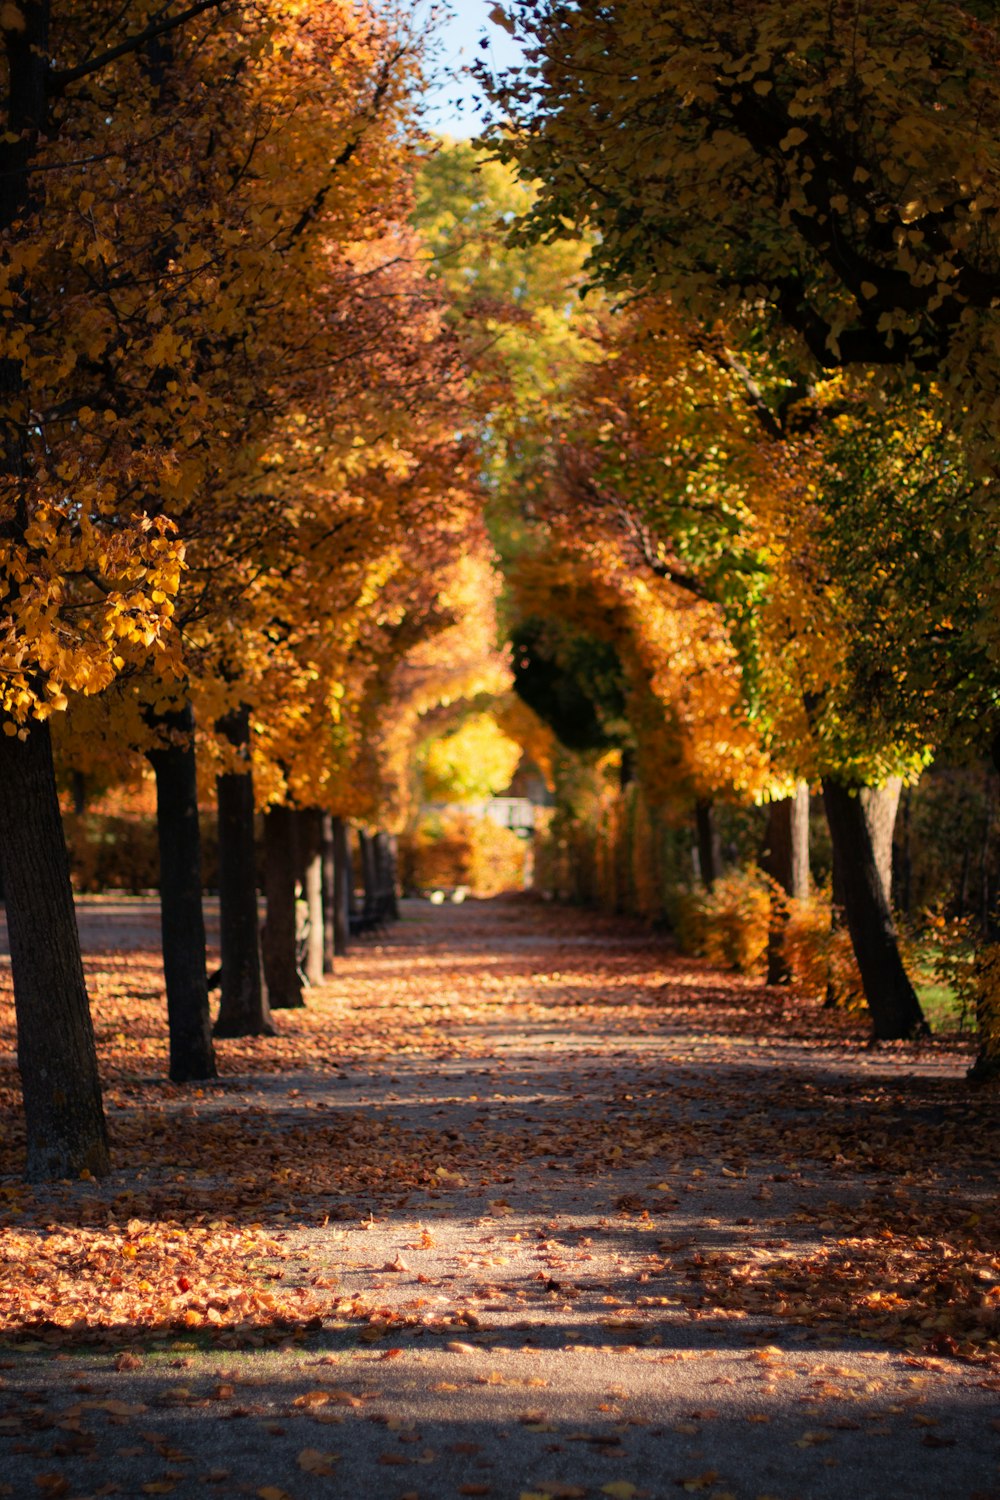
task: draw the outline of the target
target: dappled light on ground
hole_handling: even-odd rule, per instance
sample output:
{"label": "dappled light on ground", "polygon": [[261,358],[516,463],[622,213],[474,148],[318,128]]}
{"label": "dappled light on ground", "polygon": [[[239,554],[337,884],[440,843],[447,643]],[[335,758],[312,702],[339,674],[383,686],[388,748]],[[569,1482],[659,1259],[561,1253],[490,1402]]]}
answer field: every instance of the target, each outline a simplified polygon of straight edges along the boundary
{"label": "dappled light on ground", "polygon": [[[280,1013],[278,1038],[220,1043],[221,1080],[183,1088],[164,1082],[161,979],[149,953],[130,947],[129,919],[82,930],[103,944],[87,958],[115,1161],[111,1178],[28,1188],[19,1182],[12,1008],[4,1006],[1,1315],[7,1405],[0,1427],[33,1484],[43,1456],[80,1463],[107,1441],[106,1427],[157,1427],[161,1443],[128,1437],[120,1493],[172,1493],[211,1475],[203,1434],[243,1413],[275,1454],[275,1492],[308,1497],[328,1472],[359,1485],[399,1468],[385,1495],[668,1494],[676,1483],[707,1495],[839,1495],[870,1437],[919,1457],[936,1447],[954,1477],[1000,1460],[986,1414],[1000,1387],[996,1096],[966,1084],[967,1047],[945,1041],[867,1049],[859,1022],[674,955],[661,938],[589,915],[513,900],[444,909],[411,902],[389,937],[359,945],[301,1011]],[[243,1452],[219,1462],[238,1493],[265,1494]],[[941,1494],[911,1476],[885,1495]],[[69,1470],[67,1496],[95,1493]]]}

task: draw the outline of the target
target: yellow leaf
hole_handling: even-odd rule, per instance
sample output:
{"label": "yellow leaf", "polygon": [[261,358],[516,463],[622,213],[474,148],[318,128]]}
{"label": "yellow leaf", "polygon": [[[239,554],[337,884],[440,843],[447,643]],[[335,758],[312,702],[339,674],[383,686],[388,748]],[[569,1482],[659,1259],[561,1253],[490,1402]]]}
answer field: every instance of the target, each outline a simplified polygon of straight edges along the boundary
{"label": "yellow leaf", "polygon": [[619,1480],[607,1483],[601,1487],[601,1493],[610,1496],[614,1500],[631,1500],[640,1493],[638,1488],[629,1481]]}

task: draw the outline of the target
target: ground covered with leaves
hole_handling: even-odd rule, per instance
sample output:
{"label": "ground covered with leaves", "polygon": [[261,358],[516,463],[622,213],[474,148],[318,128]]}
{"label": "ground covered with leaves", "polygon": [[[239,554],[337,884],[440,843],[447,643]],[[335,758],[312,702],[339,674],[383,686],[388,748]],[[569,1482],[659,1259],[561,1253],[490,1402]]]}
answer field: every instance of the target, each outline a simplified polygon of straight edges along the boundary
{"label": "ground covered with leaves", "polygon": [[718,1500],[824,1500],[872,1487],[880,1496],[1000,1500],[1000,1222],[997,1093],[967,1085],[968,1044],[948,1041],[867,1049],[863,1024],[674,955],[662,939],[622,923],[522,901],[408,907],[389,936],[360,945],[302,1011],[280,1013],[277,1039],[220,1043],[221,1080],[193,1089],[165,1083],[164,1002],[153,904],[96,901],[80,909],[116,1166],[109,1180],[23,1186],[9,971],[1,1001],[0,1495],[249,1495],[264,1500],[332,1495],[654,1500],[687,1491]]}

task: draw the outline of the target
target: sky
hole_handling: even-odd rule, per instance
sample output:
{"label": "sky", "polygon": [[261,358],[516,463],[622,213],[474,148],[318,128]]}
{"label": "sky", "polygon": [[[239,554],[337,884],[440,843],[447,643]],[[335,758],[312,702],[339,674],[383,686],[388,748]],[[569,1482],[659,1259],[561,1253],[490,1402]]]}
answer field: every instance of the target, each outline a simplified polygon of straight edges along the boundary
{"label": "sky", "polygon": [[[477,104],[481,105],[471,79],[463,76],[463,70],[476,60],[484,59],[497,70],[520,60],[520,49],[507,32],[488,20],[496,0],[448,0],[447,6],[450,16],[440,28],[440,56],[435,70],[439,80],[429,101],[430,109],[428,122],[435,131],[458,137],[466,137],[476,134],[482,122]],[[490,44],[484,49],[479,45],[484,37]]]}

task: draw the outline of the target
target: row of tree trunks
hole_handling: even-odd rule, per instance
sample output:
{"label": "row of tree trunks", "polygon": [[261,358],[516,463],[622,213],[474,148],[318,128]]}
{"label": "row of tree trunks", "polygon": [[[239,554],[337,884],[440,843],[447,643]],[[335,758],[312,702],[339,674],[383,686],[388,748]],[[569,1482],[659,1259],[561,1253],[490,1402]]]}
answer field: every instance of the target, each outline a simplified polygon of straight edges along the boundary
{"label": "row of tree trunks", "polygon": [[[0,734],[0,824],[3,830],[3,883],[15,994],[18,1058],[27,1131],[26,1175],[30,1181],[107,1173],[110,1165],[97,1059],[47,723],[34,723],[23,739],[17,732]],[[242,705],[219,723],[236,752],[236,767],[218,776],[221,996],[216,1036],[274,1035],[270,1007],[303,1004],[296,952],[295,886],[301,883],[310,917],[304,968],[308,982],[317,984],[349,943],[353,879],[348,825],[315,809],[274,808],[265,817],[267,919],[263,952],[268,987],[263,984],[257,890],[249,711]],[[171,1079],[179,1083],[212,1079],[217,1073],[209,1009],[193,715],[189,703],[148,717],[158,741],[148,753],[156,784],[162,938]],[[394,841],[380,835],[360,840],[367,894],[381,902],[383,915],[396,915]]]}

